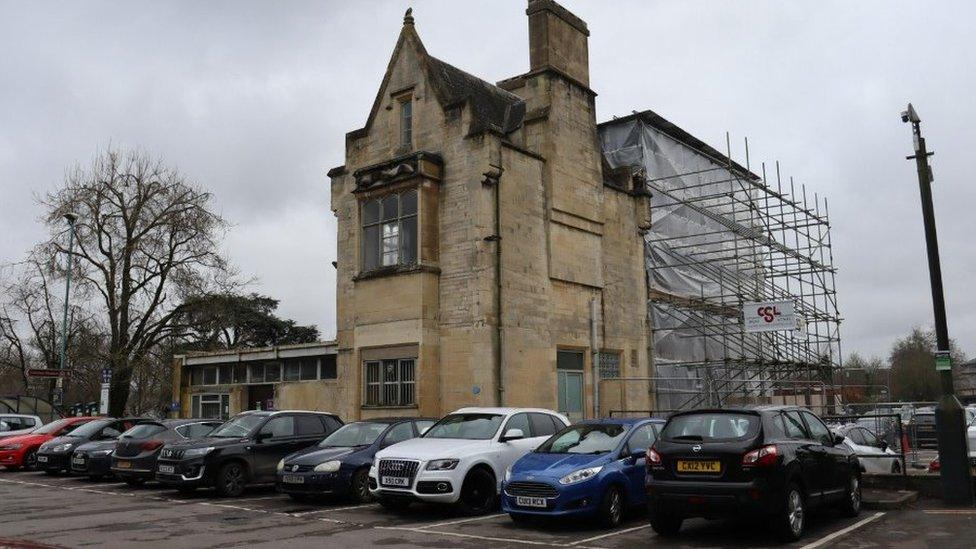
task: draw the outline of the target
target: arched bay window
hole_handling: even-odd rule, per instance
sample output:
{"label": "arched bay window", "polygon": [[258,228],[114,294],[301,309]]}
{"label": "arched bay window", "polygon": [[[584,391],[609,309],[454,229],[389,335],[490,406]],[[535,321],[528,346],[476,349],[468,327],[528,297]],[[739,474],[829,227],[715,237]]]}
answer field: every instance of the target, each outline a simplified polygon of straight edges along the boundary
{"label": "arched bay window", "polygon": [[365,201],[362,206],[363,270],[368,271],[383,267],[415,264],[417,257],[417,191],[413,189],[392,194]]}

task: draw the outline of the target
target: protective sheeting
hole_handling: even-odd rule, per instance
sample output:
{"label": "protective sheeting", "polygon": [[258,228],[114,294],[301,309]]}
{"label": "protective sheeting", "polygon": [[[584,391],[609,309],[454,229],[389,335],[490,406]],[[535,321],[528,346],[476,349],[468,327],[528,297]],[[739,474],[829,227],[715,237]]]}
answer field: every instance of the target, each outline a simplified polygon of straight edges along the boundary
{"label": "protective sheeting", "polygon": [[721,365],[731,362],[759,360],[764,348],[756,335],[741,333],[728,338],[728,323],[739,323],[737,309],[723,305],[734,301],[727,294],[765,285],[764,275],[754,262],[741,262],[747,239],[735,237],[731,229],[748,230],[731,206],[726,206],[730,186],[736,185],[728,163],[722,164],[714,155],[694,148],[636,117],[601,125],[600,134],[605,158],[612,168],[629,167],[632,175],[643,176],[651,196],[651,228],[645,235],[645,261],[652,298],[648,304],[652,327],[652,351],[658,379],[658,408],[676,409],[687,405],[704,380],[741,375],[741,370],[728,370]]}

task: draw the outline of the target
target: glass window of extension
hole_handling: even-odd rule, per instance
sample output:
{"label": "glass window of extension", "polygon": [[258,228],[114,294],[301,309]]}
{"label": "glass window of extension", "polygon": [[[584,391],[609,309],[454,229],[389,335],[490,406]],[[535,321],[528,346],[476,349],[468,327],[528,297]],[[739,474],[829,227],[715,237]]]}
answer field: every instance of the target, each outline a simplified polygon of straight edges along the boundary
{"label": "glass window of extension", "polygon": [[362,205],[363,270],[368,271],[381,267],[416,264],[417,255],[417,190],[409,190],[399,193],[391,194],[381,198],[367,201]]}
{"label": "glass window of extension", "polygon": [[410,406],[416,404],[415,375],[415,369],[416,359],[389,359],[370,361],[365,361],[365,406]]}
{"label": "glass window of extension", "polygon": [[408,98],[400,101],[400,145],[403,147],[410,147],[412,144],[412,101]]}

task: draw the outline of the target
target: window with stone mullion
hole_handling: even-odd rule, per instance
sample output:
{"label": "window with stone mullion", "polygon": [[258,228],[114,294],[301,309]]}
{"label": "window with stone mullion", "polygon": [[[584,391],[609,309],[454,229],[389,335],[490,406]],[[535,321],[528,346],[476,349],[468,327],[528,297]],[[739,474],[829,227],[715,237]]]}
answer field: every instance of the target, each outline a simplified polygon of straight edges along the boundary
{"label": "window with stone mullion", "polygon": [[392,194],[365,202],[362,208],[363,270],[367,272],[378,268],[399,265],[410,265],[416,262],[417,248],[417,190],[410,190],[400,193]]}

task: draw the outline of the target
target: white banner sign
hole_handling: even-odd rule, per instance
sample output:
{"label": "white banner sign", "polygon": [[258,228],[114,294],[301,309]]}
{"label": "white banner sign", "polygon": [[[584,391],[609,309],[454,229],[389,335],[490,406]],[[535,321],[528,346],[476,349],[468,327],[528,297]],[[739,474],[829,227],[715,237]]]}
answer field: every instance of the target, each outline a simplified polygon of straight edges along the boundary
{"label": "white banner sign", "polygon": [[767,302],[748,302],[743,304],[743,315],[746,332],[794,331],[798,328],[799,317],[795,315],[793,301],[769,301]]}
{"label": "white banner sign", "polygon": [[107,415],[109,407],[109,393],[110,383],[101,383],[101,389],[100,402],[99,413],[102,415]]}

